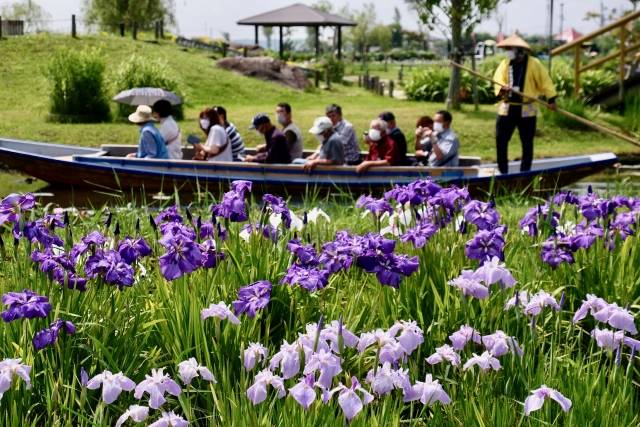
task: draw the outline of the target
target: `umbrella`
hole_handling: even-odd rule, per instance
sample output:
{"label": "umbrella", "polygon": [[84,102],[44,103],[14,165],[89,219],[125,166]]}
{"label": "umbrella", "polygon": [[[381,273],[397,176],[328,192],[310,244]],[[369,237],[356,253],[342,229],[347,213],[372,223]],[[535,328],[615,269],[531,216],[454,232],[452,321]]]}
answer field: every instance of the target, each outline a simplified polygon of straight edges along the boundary
{"label": "umbrella", "polygon": [[160,88],[154,88],[146,87],[144,88],[135,88],[123,91],[117,94],[113,99],[115,101],[119,103],[136,106],[141,105],[152,105],[159,100],[167,100],[173,105],[178,105],[182,103],[182,99],[174,93]]}

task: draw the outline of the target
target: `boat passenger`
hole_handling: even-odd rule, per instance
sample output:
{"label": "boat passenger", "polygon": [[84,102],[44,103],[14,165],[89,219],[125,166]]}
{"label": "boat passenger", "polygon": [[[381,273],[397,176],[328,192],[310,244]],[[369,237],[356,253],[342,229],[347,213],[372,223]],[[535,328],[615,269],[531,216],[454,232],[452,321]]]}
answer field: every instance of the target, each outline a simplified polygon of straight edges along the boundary
{"label": "boat passenger", "polygon": [[243,139],[241,135],[233,123],[228,121],[227,116],[227,112],[225,108],[221,106],[215,106],[214,109],[218,114],[222,120],[223,125],[231,143],[232,155],[233,161],[243,161],[245,154],[245,145]]}
{"label": "boat passenger", "polygon": [[258,151],[255,155],[247,155],[244,161],[253,162],[275,164],[287,164],[291,162],[287,140],[284,134],[273,125],[267,115],[263,113],[259,113],[253,118],[251,127],[249,127],[265,137],[265,143],[262,149]]}
{"label": "boat passenger", "polygon": [[195,153],[194,160],[218,161],[233,162],[231,144],[230,140],[223,126],[223,122],[221,118],[215,110],[211,108],[207,108],[200,113],[199,118],[200,127],[207,136],[206,141],[204,145],[199,143],[194,145]]}
{"label": "boat passenger", "polygon": [[342,141],[342,137],[333,129],[333,125],[330,119],[326,117],[317,117],[314,122],[313,127],[309,129],[309,133],[313,134],[320,144],[319,150],[305,159],[299,158],[295,159],[293,163],[304,164],[304,170],[309,172],[319,165],[344,165],[344,145]]}
{"label": "boat passenger", "polygon": [[424,131],[428,128],[428,129],[433,130],[433,119],[429,116],[422,116],[417,119],[415,130],[415,160],[413,164],[415,166],[427,165],[427,157],[428,153],[422,150],[422,144],[425,138],[423,135]]}
{"label": "boat passenger", "polygon": [[325,112],[327,117],[331,120],[335,131],[343,138],[345,161],[347,165],[357,165],[362,162],[359,143],[352,124],[343,118],[341,106],[332,104],[327,107]]}
{"label": "boat passenger", "polygon": [[433,130],[427,127],[423,128],[421,132],[415,135],[420,138],[421,150],[415,152],[417,156],[426,157],[428,166],[435,167],[454,167],[459,165],[459,148],[460,144],[457,136],[451,128],[452,116],[448,111],[442,110],[436,113],[433,120]]}
{"label": "boat passenger", "polygon": [[137,107],[136,111],[128,116],[129,121],[136,124],[140,127],[140,133],[137,153],[128,153],[127,157],[132,157],[152,159],[168,159],[168,153],[164,139],[158,130],[154,125],[154,121],[151,107],[145,105],[141,105]]}
{"label": "boat passenger", "polygon": [[169,158],[175,160],[182,160],[183,157],[181,143],[182,137],[180,129],[172,115],[172,106],[170,102],[166,100],[159,100],[153,104],[152,111],[154,118],[159,121],[159,131],[165,141],[167,148]]}
{"label": "boat passenger", "polygon": [[365,135],[365,142],[369,147],[369,152],[364,161],[356,167],[356,173],[363,173],[372,167],[393,166],[399,165],[399,159],[398,150],[393,139],[388,136],[387,131],[387,123],[380,119],[375,119],[371,122],[369,131]]}
{"label": "boat passenger", "polygon": [[276,110],[276,115],[278,123],[282,126],[282,130],[287,140],[290,155],[291,159],[303,158],[303,141],[302,134],[298,126],[293,123],[292,118],[292,109],[289,103],[278,103]]}
{"label": "boat passenger", "polygon": [[401,129],[397,127],[396,119],[394,114],[390,111],[385,111],[380,114],[379,118],[383,120],[387,123],[387,132],[389,137],[394,140],[396,146],[398,151],[399,161],[399,165],[409,165],[407,158],[407,141],[405,136]]}

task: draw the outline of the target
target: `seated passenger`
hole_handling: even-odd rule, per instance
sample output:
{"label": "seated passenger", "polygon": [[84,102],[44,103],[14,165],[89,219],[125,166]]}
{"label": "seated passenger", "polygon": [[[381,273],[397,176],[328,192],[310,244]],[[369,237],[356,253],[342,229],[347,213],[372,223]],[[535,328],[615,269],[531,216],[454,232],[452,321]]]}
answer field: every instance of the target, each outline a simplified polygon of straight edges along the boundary
{"label": "seated passenger", "polygon": [[200,113],[199,118],[200,127],[207,136],[206,141],[204,145],[199,143],[194,144],[195,153],[194,160],[218,161],[233,162],[232,154],[231,143],[227,134],[223,126],[223,121],[215,110],[211,108],[207,108]]}
{"label": "seated passenger", "polygon": [[454,167],[459,165],[459,158],[458,154],[460,142],[451,127],[452,117],[448,111],[442,110],[437,112],[434,118],[433,129],[425,128],[421,131],[420,140],[421,149],[416,152],[416,156],[421,156],[426,157],[428,166],[435,167]]}
{"label": "seated passenger", "polygon": [[421,142],[423,138],[423,133],[427,128],[433,130],[433,119],[428,116],[422,116],[416,121],[415,132],[415,153],[416,157],[420,156],[424,157],[424,153]]}
{"label": "seated passenger", "polygon": [[152,109],[144,104],[137,107],[136,111],[128,116],[129,121],[136,124],[140,127],[140,133],[137,153],[129,153],[126,157],[131,157],[153,159],[168,159],[169,157],[165,142],[160,133],[153,123]]}
{"label": "seated passenger", "polygon": [[334,131],[342,137],[344,148],[345,162],[349,165],[358,165],[362,161],[360,151],[359,142],[352,124],[343,118],[341,106],[332,104],[327,107],[325,112],[327,117],[331,120],[334,127]]}
{"label": "seated passenger", "polygon": [[291,159],[287,140],[284,134],[273,125],[267,115],[263,113],[259,113],[253,119],[251,129],[255,129],[259,133],[265,137],[265,145],[254,155],[247,155],[244,161],[251,162],[268,163],[273,164],[277,163],[282,164],[286,164],[291,163]]}
{"label": "seated passenger", "polygon": [[152,105],[152,110],[154,118],[159,121],[159,131],[165,141],[167,148],[169,158],[175,160],[182,160],[183,156],[181,143],[182,137],[180,129],[172,115],[172,106],[170,102],[166,100],[159,100]]}
{"label": "seated passenger", "polygon": [[394,140],[387,135],[387,126],[386,122],[380,119],[376,119],[371,122],[369,131],[366,133],[365,142],[369,147],[369,152],[364,161],[356,167],[356,173],[363,173],[372,167],[391,166],[395,166],[399,165],[399,157],[397,148]]}
{"label": "seated passenger", "polygon": [[378,117],[387,123],[387,133],[390,138],[394,140],[396,146],[398,151],[399,165],[409,165],[407,158],[407,141],[405,136],[401,129],[397,127],[395,116],[391,111],[386,111],[382,113]]}
{"label": "seated passenger", "polygon": [[216,106],[212,108],[217,112],[223,123],[222,125],[225,129],[231,143],[232,155],[233,161],[243,161],[245,154],[245,145],[242,137],[233,123],[229,122],[227,118],[227,112],[225,108],[221,106]]}
{"label": "seated passenger", "polygon": [[303,158],[303,141],[302,134],[297,125],[293,123],[291,104],[285,103],[279,103],[276,108],[276,114],[278,123],[282,126],[282,132],[284,133],[287,140],[291,159]]}
{"label": "seated passenger", "polygon": [[314,122],[313,127],[309,129],[309,133],[313,134],[321,144],[317,152],[304,159],[299,158],[294,160],[294,163],[304,164],[304,170],[308,172],[312,170],[318,165],[340,165],[344,164],[344,150],[342,137],[333,130],[333,125],[330,119],[326,117],[319,117]]}

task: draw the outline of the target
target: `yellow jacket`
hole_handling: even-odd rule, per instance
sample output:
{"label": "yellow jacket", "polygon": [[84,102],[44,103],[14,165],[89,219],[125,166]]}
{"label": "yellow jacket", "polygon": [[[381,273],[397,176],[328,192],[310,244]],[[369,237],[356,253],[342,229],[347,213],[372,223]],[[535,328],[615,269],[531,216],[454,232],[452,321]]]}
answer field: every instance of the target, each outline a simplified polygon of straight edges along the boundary
{"label": "yellow jacket", "polygon": [[[549,99],[557,95],[554,85],[546,69],[538,59],[529,55],[525,78],[524,89],[524,94],[530,97],[536,98],[544,96]],[[509,86],[509,59],[504,59],[499,65],[494,75],[494,80],[504,86]],[[500,85],[495,85],[495,96],[499,94],[501,87]],[[525,104],[532,101],[524,99]]]}

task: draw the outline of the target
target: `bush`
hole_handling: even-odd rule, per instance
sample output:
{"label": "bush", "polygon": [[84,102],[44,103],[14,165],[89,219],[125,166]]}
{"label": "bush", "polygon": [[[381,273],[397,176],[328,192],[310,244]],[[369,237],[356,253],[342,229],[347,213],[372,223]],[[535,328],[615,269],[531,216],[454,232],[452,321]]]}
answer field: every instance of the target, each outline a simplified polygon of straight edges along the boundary
{"label": "bush", "polygon": [[623,118],[622,127],[626,130],[633,133],[640,132],[640,95],[635,95],[626,97],[625,101]]}
{"label": "bush", "polygon": [[[180,96],[184,100],[184,96],[166,61],[156,58],[149,58],[136,55],[133,55],[119,65],[114,77],[114,83],[116,92],[131,89],[137,87],[156,87],[171,91]],[[128,105],[119,104],[118,109],[118,117],[127,117],[136,108]],[[183,105],[174,107],[173,116],[178,120],[184,118]]]}
{"label": "bush", "polygon": [[105,72],[105,64],[98,50],[86,50],[78,52],[70,50],[66,50],[55,54],[53,58],[46,69],[46,75],[51,84],[50,103],[51,118],[57,121],[66,122],[98,122],[109,121],[111,117],[107,87],[104,76]]}
{"label": "bush", "polygon": [[[558,113],[543,107],[541,109],[543,118],[545,123],[550,124],[562,129],[567,129],[585,131],[589,131],[593,129],[577,121]],[[583,100],[570,98],[566,98],[558,101],[558,107],[559,107],[578,116],[591,120],[592,113]]]}
{"label": "bush", "polygon": [[331,82],[340,83],[342,82],[345,72],[345,66],[343,62],[332,56],[325,56],[317,65],[317,69],[321,71],[323,78],[326,78],[326,73],[329,72],[329,78]]}
{"label": "bush", "polygon": [[[405,85],[405,92],[409,99],[416,100],[436,102],[441,102],[445,101],[448,93],[449,80],[451,71],[449,67],[431,67],[414,72],[409,80]],[[485,80],[478,78],[477,83],[479,99],[479,103],[491,103],[495,102],[495,97],[493,93],[491,83]],[[473,77],[463,72],[460,90],[460,100],[463,102],[473,102]]]}

